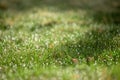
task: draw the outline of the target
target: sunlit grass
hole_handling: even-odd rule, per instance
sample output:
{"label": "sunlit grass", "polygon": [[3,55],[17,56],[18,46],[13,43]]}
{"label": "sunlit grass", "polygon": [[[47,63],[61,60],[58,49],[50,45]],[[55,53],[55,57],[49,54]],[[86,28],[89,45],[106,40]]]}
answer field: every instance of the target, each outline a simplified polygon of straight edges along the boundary
{"label": "sunlit grass", "polygon": [[43,8],[35,7],[25,11],[21,11],[9,10],[3,13],[1,12],[3,16],[0,20],[0,79],[3,80],[17,80],[15,79],[22,80],[22,79],[29,80],[119,80],[120,78],[119,72],[120,70],[119,66],[120,58],[120,30],[119,25],[111,24],[107,24],[95,22],[91,16],[87,16],[87,11],[83,10],[76,10],[72,9],[64,11],[60,10],[55,9],[57,8],[51,7],[47,7],[47,6]]}

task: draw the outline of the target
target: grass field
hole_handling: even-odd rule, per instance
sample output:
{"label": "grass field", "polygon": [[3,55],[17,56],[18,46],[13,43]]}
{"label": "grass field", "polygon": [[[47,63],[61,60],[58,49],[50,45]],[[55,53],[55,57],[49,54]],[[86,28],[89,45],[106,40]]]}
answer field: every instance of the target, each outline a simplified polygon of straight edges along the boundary
{"label": "grass field", "polygon": [[[90,8],[86,5],[81,5],[76,2],[74,3],[61,0],[56,1],[42,0],[41,1],[37,0],[34,1],[30,0],[23,0],[19,2],[19,0],[12,0],[9,2],[1,2],[0,9],[0,80],[119,80],[120,78],[120,48],[120,25],[117,18],[117,25],[115,19],[112,18],[118,17],[118,13],[117,16],[110,15],[103,13],[98,13]],[[5,1],[7,0],[2,0]]]}

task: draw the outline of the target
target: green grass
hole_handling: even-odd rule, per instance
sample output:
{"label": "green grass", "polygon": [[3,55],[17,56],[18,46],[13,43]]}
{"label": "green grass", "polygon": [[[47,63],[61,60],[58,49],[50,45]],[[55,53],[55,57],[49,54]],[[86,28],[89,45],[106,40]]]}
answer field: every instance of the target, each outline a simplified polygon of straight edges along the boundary
{"label": "green grass", "polygon": [[[21,3],[21,6],[16,8],[15,5],[6,11],[0,11],[0,80],[17,80],[15,79],[22,80],[119,80],[120,78],[120,73],[119,75],[120,70],[119,66],[120,58],[120,25],[113,23],[104,23],[101,21],[94,20],[94,17],[88,14],[89,10],[79,9],[72,7],[69,8],[70,4],[68,4],[68,7],[59,4],[59,6],[55,5],[51,6],[54,2],[48,2],[45,7],[42,3],[38,3],[42,5],[40,6],[29,3],[29,5],[25,6],[26,3]],[[25,8],[22,11],[21,8]],[[96,16],[99,17],[101,16]]]}

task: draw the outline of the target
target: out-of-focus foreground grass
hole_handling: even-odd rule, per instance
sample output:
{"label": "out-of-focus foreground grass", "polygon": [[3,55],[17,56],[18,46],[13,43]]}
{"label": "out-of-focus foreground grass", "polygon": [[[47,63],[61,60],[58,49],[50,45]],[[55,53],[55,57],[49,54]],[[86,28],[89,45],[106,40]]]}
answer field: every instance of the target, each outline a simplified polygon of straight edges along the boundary
{"label": "out-of-focus foreground grass", "polygon": [[94,0],[54,0],[1,0],[0,3],[0,80],[17,80],[15,79],[22,80],[119,80],[120,76],[119,72],[120,72],[119,64],[120,60],[120,39],[119,8],[119,4],[117,0],[110,2],[107,0],[102,1],[98,0],[94,1]]}

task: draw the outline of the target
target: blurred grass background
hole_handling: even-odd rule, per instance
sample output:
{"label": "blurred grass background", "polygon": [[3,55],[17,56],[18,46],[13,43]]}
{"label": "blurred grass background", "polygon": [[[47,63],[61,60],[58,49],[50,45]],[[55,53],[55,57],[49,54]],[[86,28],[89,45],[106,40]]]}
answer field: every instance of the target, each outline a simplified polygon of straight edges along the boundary
{"label": "blurred grass background", "polygon": [[112,23],[110,22],[119,23],[120,21],[119,22],[120,14],[119,16],[120,12],[120,1],[118,0],[73,0],[75,1],[71,0],[64,0],[66,1],[59,0],[55,1],[57,0],[33,0],[35,1],[31,0],[1,0],[0,3],[0,9],[4,10],[8,9],[14,11],[14,10],[19,12],[27,10],[25,11],[27,11],[35,7],[41,8],[45,8],[48,7],[55,8],[60,11],[76,10],[82,10],[80,9],[88,11],[88,15],[87,13],[86,16],[91,14],[95,21],[97,20],[98,22],[102,22],[100,21],[107,23],[105,22],[109,22]]}

